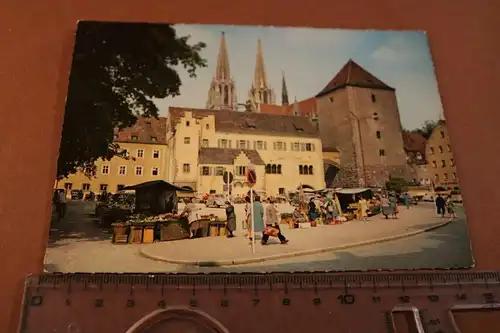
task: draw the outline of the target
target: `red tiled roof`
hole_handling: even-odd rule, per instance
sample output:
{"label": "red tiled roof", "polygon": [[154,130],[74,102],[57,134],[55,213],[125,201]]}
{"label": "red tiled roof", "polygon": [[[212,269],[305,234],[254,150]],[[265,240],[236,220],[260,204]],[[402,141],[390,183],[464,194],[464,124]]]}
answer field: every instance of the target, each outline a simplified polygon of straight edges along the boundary
{"label": "red tiled roof", "polygon": [[115,137],[114,141],[119,142],[151,143],[166,144],[167,127],[166,124],[166,117],[160,117],[157,118],[138,116],[135,125],[121,130],[115,129],[114,133]]}
{"label": "red tiled roof", "polygon": [[425,150],[427,141],[423,135],[417,132],[403,131],[402,133],[405,151],[406,151],[409,157],[416,161],[416,154],[419,153],[422,157],[421,161],[425,161]]}
{"label": "red tiled roof", "polygon": [[316,97],[312,97],[307,99],[300,101],[297,102],[300,115],[305,116],[311,116],[316,114]]}
{"label": "red tiled roof", "polygon": [[285,115],[291,115],[293,114],[292,105],[282,105],[264,104],[260,104],[260,113],[272,114]]}
{"label": "red tiled roof", "polygon": [[325,88],[315,96],[319,97],[335,90],[348,86],[354,86],[387,90],[396,90],[383,82],[363,68],[351,59],[350,59],[334,77],[325,87]]}

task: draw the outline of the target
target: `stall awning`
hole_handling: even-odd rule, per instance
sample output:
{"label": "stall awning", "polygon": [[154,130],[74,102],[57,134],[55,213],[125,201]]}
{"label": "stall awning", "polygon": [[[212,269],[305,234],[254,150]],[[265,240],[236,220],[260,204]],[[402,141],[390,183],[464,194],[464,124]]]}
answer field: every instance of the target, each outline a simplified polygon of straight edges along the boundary
{"label": "stall awning", "polygon": [[335,189],[336,193],[343,194],[356,194],[364,192],[370,190],[369,188],[345,188],[343,189],[336,190]]}
{"label": "stall awning", "polygon": [[146,188],[150,187],[154,187],[161,188],[165,190],[184,192],[192,192],[192,190],[186,188],[180,187],[177,186],[168,182],[161,180],[154,180],[156,181],[151,181],[138,184],[124,187],[123,190],[134,190]]}

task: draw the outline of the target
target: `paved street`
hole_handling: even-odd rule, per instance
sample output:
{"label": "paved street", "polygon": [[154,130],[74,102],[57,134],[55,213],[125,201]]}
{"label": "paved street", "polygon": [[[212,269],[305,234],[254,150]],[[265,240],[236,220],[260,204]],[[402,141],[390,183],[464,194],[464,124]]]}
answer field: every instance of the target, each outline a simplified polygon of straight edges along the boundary
{"label": "paved street", "polygon": [[[81,272],[206,272],[279,271],[313,271],[371,269],[391,268],[398,269],[421,268],[468,267],[472,264],[465,220],[463,213],[459,211],[459,219],[444,227],[408,238],[384,243],[319,254],[238,266],[220,267],[199,267],[171,264],[148,259],[138,255],[138,249],[153,245],[114,245],[110,243],[110,234],[97,228],[89,215],[82,218],[82,214],[89,214],[93,209],[91,205],[78,202],[68,202],[68,214],[65,220],[58,223],[53,223],[46,258],[46,268],[50,271]],[[341,228],[345,226],[332,226],[323,228]],[[311,230],[292,230],[299,232]],[[293,231],[288,229],[289,234]]]}

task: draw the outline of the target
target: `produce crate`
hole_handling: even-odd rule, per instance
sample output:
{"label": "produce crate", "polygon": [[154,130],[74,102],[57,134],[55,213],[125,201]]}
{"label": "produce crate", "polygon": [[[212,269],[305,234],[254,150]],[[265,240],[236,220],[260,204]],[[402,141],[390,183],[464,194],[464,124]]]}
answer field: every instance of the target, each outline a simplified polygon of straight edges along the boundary
{"label": "produce crate", "polygon": [[190,237],[189,226],[189,222],[185,219],[181,219],[179,220],[173,220],[162,223],[161,232],[161,241],[167,241],[185,239]]}
{"label": "produce crate", "polygon": [[117,244],[127,244],[128,236],[128,229],[129,229],[127,225],[119,223],[120,224],[117,224],[113,225],[113,230],[112,243]]}
{"label": "produce crate", "polygon": [[149,244],[154,242],[155,234],[155,229],[154,225],[148,225],[144,227],[143,231],[142,242],[146,244]]}
{"label": "produce crate", "polygon": [[144,226],[138,225],[132,225],[130,228],[129,238],[128,239],[128,243],[133,244],[138,244],[142,243],[143,237],[143,232]]}
{"label": "produce crate", "polygon": [[210,236],[213,237],[220,236],[224,235],[226,226],[226,223],[224,222],[216,221],[210,223]]}

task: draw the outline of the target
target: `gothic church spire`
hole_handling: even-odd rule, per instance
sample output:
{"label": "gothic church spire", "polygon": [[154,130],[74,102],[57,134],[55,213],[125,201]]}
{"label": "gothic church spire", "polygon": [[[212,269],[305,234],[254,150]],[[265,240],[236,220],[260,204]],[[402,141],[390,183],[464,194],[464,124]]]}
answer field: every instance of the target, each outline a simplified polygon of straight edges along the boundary
{"label": "gothic church spire", "polygon": [[288,93],[286,83],[284,72],[282,74],[282,105],[288,105],[289,103],[288,97]]}
{"label": "gothic church spire", "polygon": [[257,45],[257,49],[256,62],[254,74],[254,79],[249,92],[249,98],[257,107],[257,111],[261,110],[260,109],[260,104],[275,104],[275,95],[273,90],[268,82],[267,78],[267,74],[265,70],[264,59],[261,40],[259,38]]}
{"label": "gothic church spire", "polygon": [[224,32],[221,32],[219,51],[218,55],[215,75],[213,77],[209,88],[208,97],[206,105],[206,109],[223,109],[236,110],[237,106],[236,90],[235,81],[231,78],[230,73],[229,58],[226,43],[226,37]]}

